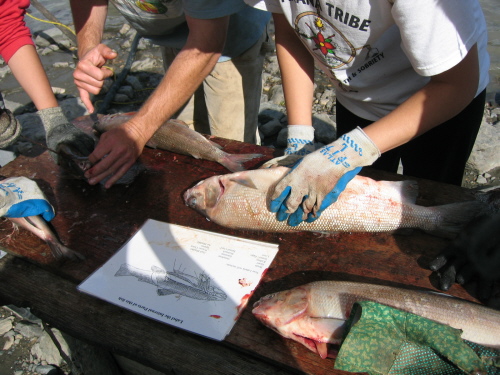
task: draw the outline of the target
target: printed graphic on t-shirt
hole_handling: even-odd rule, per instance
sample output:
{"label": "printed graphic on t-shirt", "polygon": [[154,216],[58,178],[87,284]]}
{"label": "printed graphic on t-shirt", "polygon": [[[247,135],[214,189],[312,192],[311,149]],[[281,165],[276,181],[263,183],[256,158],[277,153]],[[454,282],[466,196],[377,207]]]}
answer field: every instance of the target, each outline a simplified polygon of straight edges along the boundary
{"label": "printed graphic on t-shirt", "polygon": [[173,15],[177,16],[179,12],[177,8],[181,9],[179,0],[122,0],[122,3],[126,3],[129,8],[133,7],[138,8],[142,11],[153,14],[159,14],[176,13]]}
{"label": "printed graphic on t-shirt", "polygon": [[369,32],[370,20],[360,18],[343,11],[338,8],[328,11],[329,19],[318,12],[307,11],[299,14],[295,20],[295,30],[305,44],[313,53],[322,70],[326,72],[332,79],[336,80],[340,87],[345,90],[349,90],[344,86],[352,79],[356,76],[355,72],[346,80],[340,81],[335,77],[334,70],[345,70],[353,66],[355,58],[362,58],[368,65],[362,67],[363,71],[375,62],[380,61],[379,51],[368,44],[354,45],[335,24],[341,23],[359,33]]}

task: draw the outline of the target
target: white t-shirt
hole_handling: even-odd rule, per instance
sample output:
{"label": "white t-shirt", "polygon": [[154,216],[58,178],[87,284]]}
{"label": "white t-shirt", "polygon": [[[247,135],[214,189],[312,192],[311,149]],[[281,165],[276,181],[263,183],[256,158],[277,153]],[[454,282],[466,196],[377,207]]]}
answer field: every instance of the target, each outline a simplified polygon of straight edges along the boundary
{"label": "white t-shirt", "polygon": [[447,71],[462,60],[473,45],[477,43],[479,54],[480,76],[477,94],[485,89],[489,80],[489,56],[487,52],[487,31],[484,16],[477,0],[338,0],[334,1],[270,0],[245,0],[247,4],[275,13],[284,14],[302,41],[314,56],[317,66],[324,71],[336,86],[337,99],[349,110],[360,117],[375,121],[390,112],[429,81],[429,77]]}

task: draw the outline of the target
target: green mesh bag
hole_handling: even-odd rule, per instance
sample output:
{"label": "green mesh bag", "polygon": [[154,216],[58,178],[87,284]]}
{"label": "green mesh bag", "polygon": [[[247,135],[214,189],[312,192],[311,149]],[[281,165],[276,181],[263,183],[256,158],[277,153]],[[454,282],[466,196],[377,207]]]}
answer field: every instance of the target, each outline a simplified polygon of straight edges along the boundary
{"label": "green mesh bag", "polygon": [[354,304],[351,314],[347,322],[346,336],[341,347],[335,363],[335,369],[353,372],[365,372],[371,375],[452,375],[475,374],[500,375],[500,351],[492,349],[461,339],[461,330],[432,321],[428,319],[374,302],[364,301]]}

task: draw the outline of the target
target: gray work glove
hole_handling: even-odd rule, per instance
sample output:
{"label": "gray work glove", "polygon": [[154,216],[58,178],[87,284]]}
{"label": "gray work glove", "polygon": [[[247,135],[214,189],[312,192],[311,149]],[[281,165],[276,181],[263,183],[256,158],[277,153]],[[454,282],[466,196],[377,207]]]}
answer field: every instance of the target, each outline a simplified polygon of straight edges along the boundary
{"label": "gray work glove", "polygon": [[314,130],[313,126],[305,125],[287,125],[287,147],[284,152],[283,156],[272,159],[266,162],[261,168],[267,168],[279,166],[284,166],[291,167],[297,163],[301,159],[305,156],[315,151],[314,142]]}
{"label": "gray work glove", "polygon": [[[54,107],[41,110],[37,112],[40,117],[46,132],[46,139],[47,147],[54,151],[59,152],[64,145],[66,149],[70,149],[72,154],[76,156],[87,156],[94,150],[95,146],[94,138],[79,129],[69,122],[60,107]],[[61,161],[58,154],[51,152],[51,156],[58,165]]]}
{"label": "gray work glove", "polygon": [[22,128],[20,123],[17,120],[11,111],[7,109],[0,109],[0,149],[1,149],[13,144],[17,139],[21,133]]}

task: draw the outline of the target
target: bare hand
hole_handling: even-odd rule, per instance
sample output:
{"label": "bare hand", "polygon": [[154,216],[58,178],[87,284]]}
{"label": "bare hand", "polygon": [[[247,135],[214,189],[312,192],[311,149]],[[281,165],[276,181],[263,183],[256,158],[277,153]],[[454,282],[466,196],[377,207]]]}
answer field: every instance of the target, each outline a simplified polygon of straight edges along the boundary
{"label": "bare hand", "polygon": [[116,52],[104,44],[100,44],[86,53],[85,53],[78,63],[73,74],[75,84],[78,88],[81,98],[86,107],[89,112],[94,112],[94,108],[91,102],[89,94],[98,94],[103,86],[105,79],[111,77],[113,74],[112,70],[104,67],[107,61],[118,57]]}
{"label": "bare hand", "polygon": [[94,152],[89,157],[89,161],[94,165],[85,173],[85,177],[89,180],[89,184],[93,185],[98,183],[108,177],[109,177],[105,184],[105,188],[109,188],[125,174],[133,165],[141,153],[147,141],[137,125],[135,125],[131,120],[118,127],[103,133]]}

